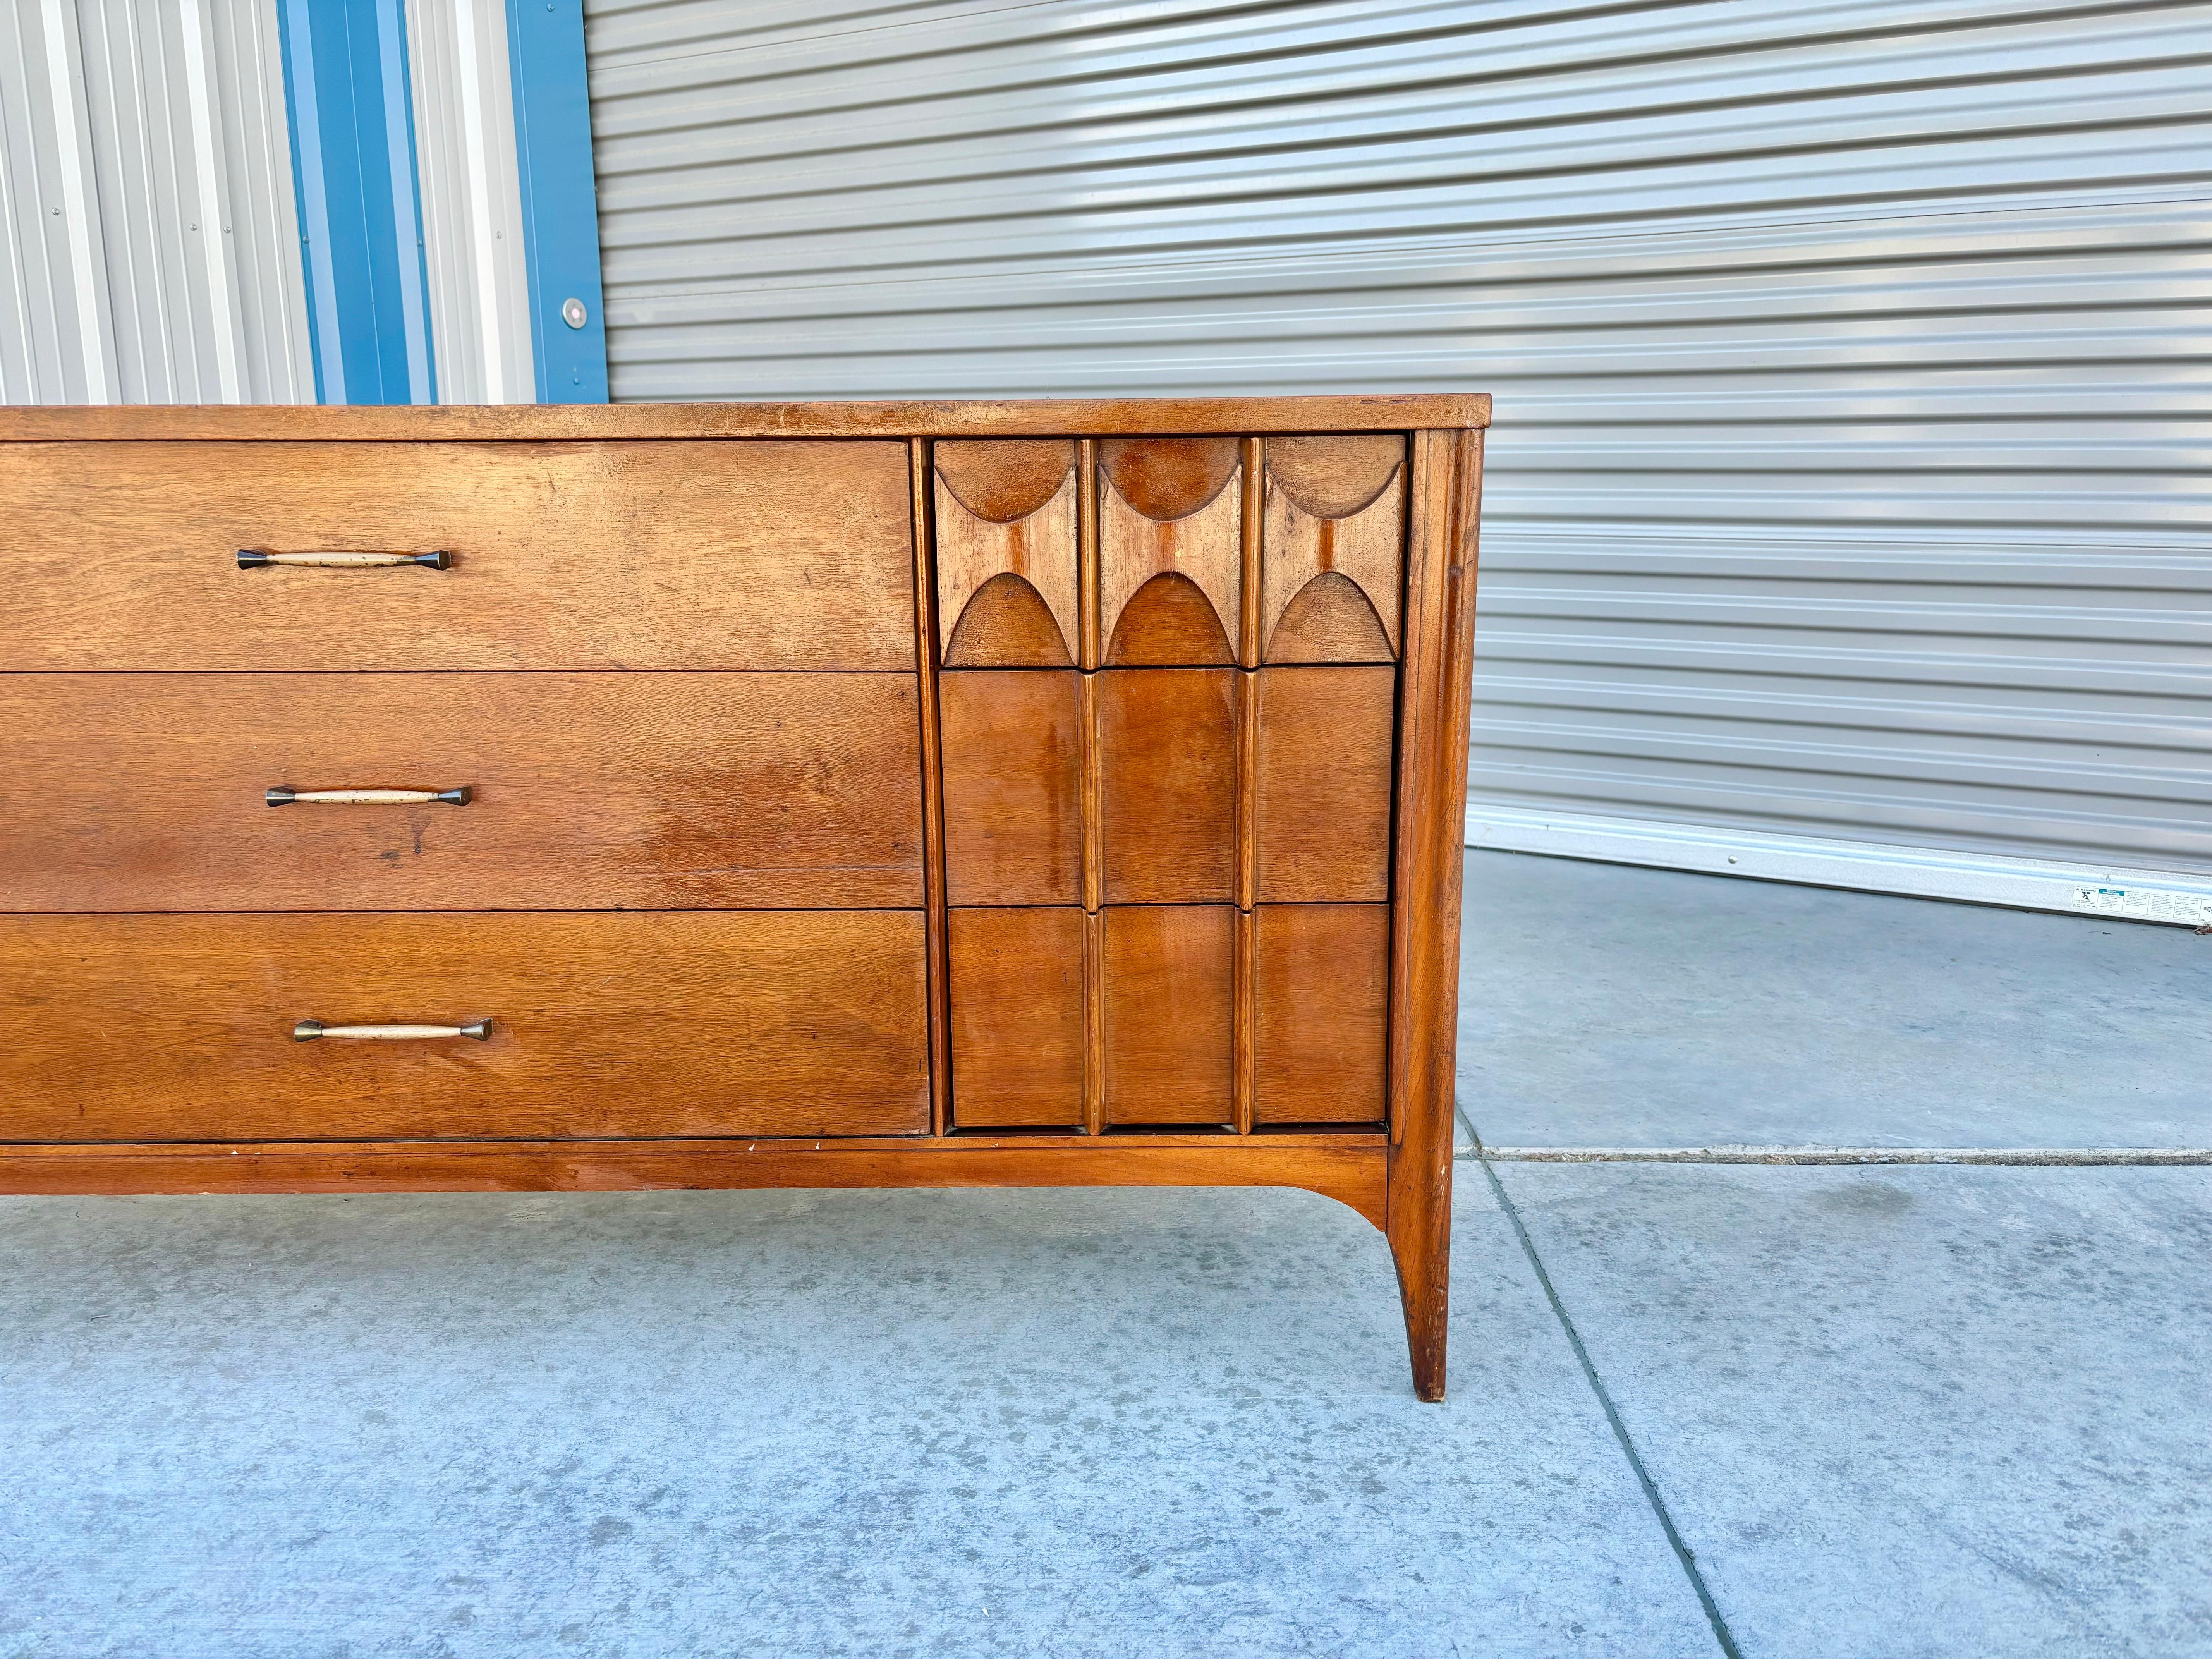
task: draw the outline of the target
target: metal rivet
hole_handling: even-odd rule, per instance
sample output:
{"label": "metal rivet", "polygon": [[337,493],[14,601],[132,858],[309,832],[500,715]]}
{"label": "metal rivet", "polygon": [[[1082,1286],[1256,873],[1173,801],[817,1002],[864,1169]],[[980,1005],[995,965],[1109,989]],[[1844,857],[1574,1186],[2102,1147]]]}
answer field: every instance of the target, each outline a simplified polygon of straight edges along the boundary
{"label": "metal rivet", "polygon": [[562,317],[571,329],[582,329],[586,325],[589,316],[586,308],[580,299],[570,297],[563,301],[561,309]]}

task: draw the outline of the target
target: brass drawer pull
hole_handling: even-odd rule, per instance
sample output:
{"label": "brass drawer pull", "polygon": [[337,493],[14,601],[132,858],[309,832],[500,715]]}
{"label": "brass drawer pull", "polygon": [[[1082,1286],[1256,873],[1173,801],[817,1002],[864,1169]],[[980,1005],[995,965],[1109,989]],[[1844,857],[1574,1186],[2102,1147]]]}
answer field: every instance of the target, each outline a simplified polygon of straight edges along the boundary
{"label": "brass drawer pull", "polygon": [[459,1026],[404,1024],[329,1026],[315,1019],[302,1020],[295,1025],[292,1035],[295,1041],[303,1042],[325,1038],[389,1040],[416,1040],[465,1037],[482,1042],[489,1040],[492,1021],[488,1018]]}
{"label": "brass drawer pull", "polygon": [[236,554],[239,569],[245,570],[282,565],[333,568],[364,568],[412,565],[445,571],[452,567],[453,556],[447,550],[417,554],[398,551],[319,551],[278,552],[240,548]]}
{"label": "brass drawer pull", "polygon": [[471,803],[473,789],[467,786],[444,791],[378,788],[308,790],[300,791],[280,786],[266,790],[265,804],[271,808],[294,804],[347,804],[384,805],[440,803],[460,806]]}

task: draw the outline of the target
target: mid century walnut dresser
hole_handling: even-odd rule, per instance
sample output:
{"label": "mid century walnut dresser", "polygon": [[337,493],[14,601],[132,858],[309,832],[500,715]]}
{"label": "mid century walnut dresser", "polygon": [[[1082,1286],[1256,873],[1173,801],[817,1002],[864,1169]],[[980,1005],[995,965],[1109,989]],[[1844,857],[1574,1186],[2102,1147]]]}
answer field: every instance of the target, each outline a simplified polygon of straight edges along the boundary
{"label": "mid century walnut dresser", "polygon": [[963,1185],[1297,1185],[1341,1199],[1384,1230],[1399,1269],[1418,1392],[1442,1397],[1462,817],[1483,397],[497,409],[18,409],[0,414],[0,1191],[87,1193]]}

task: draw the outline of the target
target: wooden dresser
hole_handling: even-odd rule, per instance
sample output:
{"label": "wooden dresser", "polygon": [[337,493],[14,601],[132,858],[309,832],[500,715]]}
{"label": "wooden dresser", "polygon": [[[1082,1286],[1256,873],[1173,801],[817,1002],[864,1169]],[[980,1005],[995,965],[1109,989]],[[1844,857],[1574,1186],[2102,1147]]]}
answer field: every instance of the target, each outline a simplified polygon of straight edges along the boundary
{"label": "wooden dresser", "polygon": [[19,409],[0,411],[0,1191],[90,1193],[1127,1184],[1300,1186],[1340,1199],[1384,1229],[1398,1267],[1419,1393],[1443,1393],[1459,893],[1480,457],[1488,399],[1456,396],[1091,402],[659,405],[527,409]]}

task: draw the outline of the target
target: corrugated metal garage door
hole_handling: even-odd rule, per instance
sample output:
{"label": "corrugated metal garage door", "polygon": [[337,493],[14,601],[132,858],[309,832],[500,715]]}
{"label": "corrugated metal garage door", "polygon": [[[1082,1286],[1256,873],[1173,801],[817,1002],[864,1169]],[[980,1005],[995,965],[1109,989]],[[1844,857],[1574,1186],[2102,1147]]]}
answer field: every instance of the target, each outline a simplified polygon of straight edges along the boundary
{"label": "corrugated metal garage door", "polygon": [[2212,539],[2206,535],[2205,260],[2212,162],[2212,7],[1923,3],[1774,4],[797,4],[783,0],[599,0],[586,9],[614,396],[629,398],[1470,388],[1498,394],[1486,524],[1474,792],[1487,811],[1588,814],[2212,872]]}
{"label": "corrugated metal garage door", "polygon": [[0,403],[313,402],[314,381],[289,159],[278,27],[270,0],[0,0]]}

